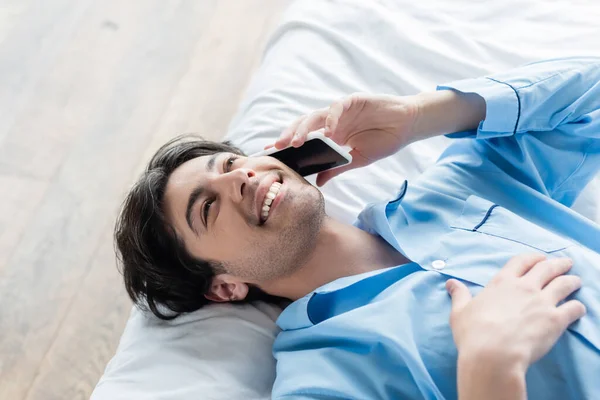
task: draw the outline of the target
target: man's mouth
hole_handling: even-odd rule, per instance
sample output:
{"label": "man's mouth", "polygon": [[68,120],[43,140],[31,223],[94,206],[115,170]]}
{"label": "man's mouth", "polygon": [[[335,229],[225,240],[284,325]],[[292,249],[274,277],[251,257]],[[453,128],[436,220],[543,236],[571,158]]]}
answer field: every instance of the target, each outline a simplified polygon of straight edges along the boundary
{"label": "man's mouth", "polygon": [[257,202],[260,208],[258,211],[259,219],[261,224],[265,223],[268,219],[272,210],[276,204],[274,203],[282,187],[282,183],[274,179],[274,181],[269,184],[269,182],[265,182],[265,184],[260,187],[257,194],[258,196],[257,200],[262,199],[260,203]]}
{"label": "man's mouth", "polygon": [[274,182],[269,189],[265,197],[261,211],[261,219],[263,222],[267,220],[274,200],[278,194],[281,188],[282,184],[278,182]]}

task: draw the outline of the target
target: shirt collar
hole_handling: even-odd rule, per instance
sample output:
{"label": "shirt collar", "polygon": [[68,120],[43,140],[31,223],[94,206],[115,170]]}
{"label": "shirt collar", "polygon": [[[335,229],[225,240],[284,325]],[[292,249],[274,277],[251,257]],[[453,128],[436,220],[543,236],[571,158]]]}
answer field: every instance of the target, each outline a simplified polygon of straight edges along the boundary
{"label": "shirt collar", "polygon": [[420,269],[419,265],[414,262],[402,265],[378,270],[339,279],[322,287],[293,303],[285,309],[278,319],[276,324],[282,329],[287,331],[309,327],[335,316],[369,303],[384,290],[395,282]]}
{"label": "shirt collar", "polygon": [[385,272],[397,267],[392,267],[350,276],[339,278],[320,287],[303,297],[295,301],[283,310],[276,322],[277,325],[283,330],[301,329],[313,325],[308,316],[308,305],[312,297],[316,295],[328,293],[343,289],[359,281]]}
{"label": "shirt collar", "polygon": [[354,225],[363,230],[372,234],[379,235],[397,250],[403,254],[405,253],[400,246],[393,231],[390,226],[387,216],[391,213],[395,214],[396,220],[396,224],[400,223],[406,225],[408,224],[403,212],[398,212],[398,209],[408,189],[408,182],[405,180],[397,194],[392,200],[379,203],[374,203],[367,205],[363,211],[359,215],[357,220]]}

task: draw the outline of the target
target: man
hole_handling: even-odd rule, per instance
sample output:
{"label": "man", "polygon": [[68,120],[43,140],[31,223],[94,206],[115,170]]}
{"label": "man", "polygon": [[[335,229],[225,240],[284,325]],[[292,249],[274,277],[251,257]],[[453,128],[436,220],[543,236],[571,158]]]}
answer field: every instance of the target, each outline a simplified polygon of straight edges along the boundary
{"label": "man", "polygon": [[159,150],[125,202],[116,233],[127,290],[135,302],[147,303],[153,312],[163,318],[194,310],[211,301],[241,301],[264,293],[293,300],[277,321],[282,330],[273,347],[278,369],[272,398],[316,399],[443,398],[479,399],[522,398],[567,399],[592,398],[600,387],[600,227],[568,208],[600,167],[600,59],[561,59],[528,65],[493,77],[461,81],[439,87],[440,91],[405,97],[354,95],[295,121],[274,146],[301,145],[309,131],[321,128],[337,143],[351,145],[354,160],[349,166],[319,174],[318,185],[348,169],[360,167],[387,156],[411,142],[446,133],[457,139],[433,166],[412,184],[403,183],[395,200],[367,206],[353,227],[326,217],[321,192],[271,157],[248,158],[229,145],[195,141],[175,141]]}

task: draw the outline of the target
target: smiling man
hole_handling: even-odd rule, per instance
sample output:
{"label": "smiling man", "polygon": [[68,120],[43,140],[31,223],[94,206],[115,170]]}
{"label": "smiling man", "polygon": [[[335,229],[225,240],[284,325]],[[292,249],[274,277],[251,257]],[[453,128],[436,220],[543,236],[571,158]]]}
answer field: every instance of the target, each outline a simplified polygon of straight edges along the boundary
{"label": "smiling man", "polygon": [[456,140],[432,167],[411,184],[400,182],[396,199],[367,206],[354,227],[325,216],[323,198],[319,190],[273,157],[247,158],[235,147],[188,138],[172,141],[159,150],[125,201],[116,232],[127,291],[135,302],[148,305],[158,317],[167,318],[198,309],[209,302],[238,301],[274,296],[293,300],[277,321],[282,330],[273,349],[278,363],[273,397],[290,399],[503,398],[585,399],[600,391],[600,244],[600,227],[568,208],[600,167],[600,60],[590,58],[544,61],[491,77],[461,81],[439,87],[440,91],[413,96],[353,95],[295,121],[274,146],[302,145],[309,131],[322,128],[336,143],[352,146],[353,163],[318,175],[319,185],[348,169],[361,167],[390,155],[412,142],[447,133]]}
{"label": "smiling man", "polygon": [[[218,262],[225,273],[218,274],[211,282],[212,288],[205,296],[211,301],[242,300],[247,296],[248,284],[258,286],[288,276],[305,263],[315,245],[324,217],[323,199],[321,193],[273,158],[249,159],[234,153],[230,151],[192,159],[174,170],[167,182],[164,197],[164,214],[191,256]],[[188,145],[199,146],[202,142],[187,142]],[[270,219],[272,214],[277,214],[277,218]],[[276,295],[288,294],[271,291]],[[240,277],[245,284],[239,284]],[[296,220],[299,224],[289,224]]]}

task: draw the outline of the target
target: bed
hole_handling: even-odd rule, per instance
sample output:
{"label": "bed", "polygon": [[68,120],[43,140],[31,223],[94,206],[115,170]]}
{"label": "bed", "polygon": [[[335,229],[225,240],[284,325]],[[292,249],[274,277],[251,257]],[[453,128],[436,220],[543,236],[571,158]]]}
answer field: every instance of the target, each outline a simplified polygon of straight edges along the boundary
{"label": "bed", "polygon": [[[400,0],[299,0],[291,5],[268,43],[263,60],[226,135],[248,153],[253,153],[272,141],[286,125],[299,115],[327,105],[341,96],[358,91],[408,95],[435,88],[436,83],[481,75],[538,59],[574,55],[600,55],[600,7],[593,1],[547,0],[459,1],[435,0],[408,1]],[[145,399],[268,399],[275,375],[275,363],[270,348],[277,333],[275,322],[280,310],[271,304],[256,303],[242,306],[214,305],[166,323],[133,308],[116,354],[108,365],[92,396],[92,400]],[[345,173],[323,187],[328,215],[350,223],[367,203],[391,197],[403,179],[412,179],[433,163],[448,143],[445,137],[412,144],[394,156],[363,169]],[[596,204],[600,194],[600,177],[595,178],[573,207],[588,218],[600,222],[600,211]]]}

